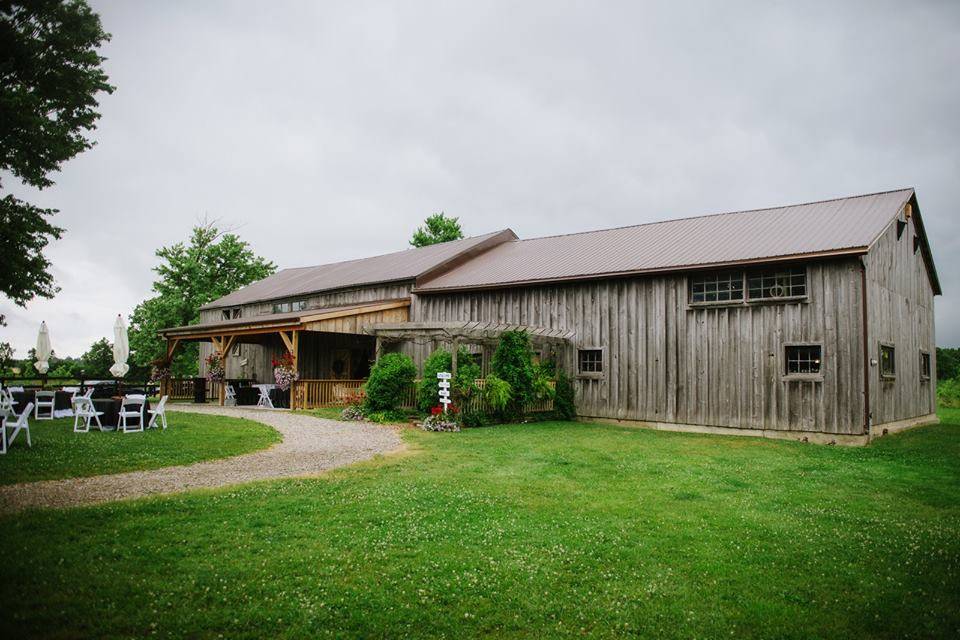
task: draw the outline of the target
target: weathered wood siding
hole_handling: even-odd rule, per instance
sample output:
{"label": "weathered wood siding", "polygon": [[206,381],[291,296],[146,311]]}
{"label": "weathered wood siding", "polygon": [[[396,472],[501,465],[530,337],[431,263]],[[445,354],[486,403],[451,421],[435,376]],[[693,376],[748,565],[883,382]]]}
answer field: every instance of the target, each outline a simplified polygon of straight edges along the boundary
{"label": "weathered wood siding", "polygon": [[[877,425],[927,415],[936,412],[936,361],[934,311],[934,294],[921,251],[914,252],[915,226],[911,218],[898,239],[896,222],[892,223],[864,258],[867,280],[869,351],[871,361],[879,361],[880,342],[891,343],[895,347],[896,377],[891,379],[881,377],[879,365],[870,367],[870,404],[872,424]],[[923,381],[920,375],[920,350],[931,353],[931,378]]]}
{"label": "weathered wood siding", "polygon": [[[857,260],[811,263],[808,268],[809,301],[805,302],[756,304],[711,308],[691,308],[687,302],[687,277],[681,274],[473,292],[417,295],[410,312],[412,321],[494,321],[575,330],[577,346],[603,348],[605,373],[601,379],[576,378],[577,413],[584,416],[724,427],[858,434],[863,432],[861,274]],[[823,381],[785,381],[784,343],[815,342],[823,344]],[[575,349],[566,358],[567,371],[575,371]]]}
{"label": "weathered wood siding", "polygon": [[[261,381],[268,381],[273,379],[272,359],[281,355],[286,350],[279,336],[270,336],[266,345],[252,344],[240,344],[240,356],[228,355],[226,359],[226,374],[228,378],[254,378]],[[409,297],[412,282],[345,289],[306,297],[307,309],[320,308],[404,298]],[[300,365],[302,377],[329,378],[329,355],[314,355],[319,338],[304,331],[300,345]],[[242,318],[272,314],[273,301],[240,306]],[[347,336],[339,341],[331,337],[329,345],[333,349],[361,349]],[[205,358],[212,352],[212,345],[208,342],[200,342],[200,371],[202,376],[206,373]],[[201,310],[201,322],[219,321],[223,309]],[[362,340],[364,349],[371,348],[372,339]],[[241,367],[240,362],[247,359],[246,366]]]}

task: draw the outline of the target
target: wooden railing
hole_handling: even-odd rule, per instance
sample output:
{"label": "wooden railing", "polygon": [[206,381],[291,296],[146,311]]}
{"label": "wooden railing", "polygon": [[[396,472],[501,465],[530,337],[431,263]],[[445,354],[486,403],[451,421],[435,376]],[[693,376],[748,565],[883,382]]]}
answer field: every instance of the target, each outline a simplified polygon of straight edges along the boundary
{"label": "wooden railing", "polygon": [[161,395],[167,395],[172,399],[193,399],[194,395],[194,378],[169,378],[161,382]]}

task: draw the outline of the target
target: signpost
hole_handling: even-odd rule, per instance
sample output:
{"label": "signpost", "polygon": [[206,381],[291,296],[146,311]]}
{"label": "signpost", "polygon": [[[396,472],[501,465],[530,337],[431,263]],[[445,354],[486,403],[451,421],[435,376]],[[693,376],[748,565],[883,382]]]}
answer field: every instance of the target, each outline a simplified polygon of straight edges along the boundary
{"label": "signpost", "polygon": [[447,413],[448,406],[451,402],[450,395],[450,390],[452,374],[448,372],[439,372],[437,373],[439,392],[439,401],[443,406],[444,413]]}

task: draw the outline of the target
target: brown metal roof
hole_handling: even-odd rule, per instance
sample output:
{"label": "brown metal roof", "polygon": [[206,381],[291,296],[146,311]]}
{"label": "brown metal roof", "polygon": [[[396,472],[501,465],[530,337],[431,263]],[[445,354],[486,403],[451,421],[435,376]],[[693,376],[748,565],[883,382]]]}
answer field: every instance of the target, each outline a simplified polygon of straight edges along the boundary
{"label": "brown metal roof", "polygon": [[913,196],[913,188],[894,191],[774,208],[711,215],[604,230],[505,242],[461,265],[433,278],[419,280],[416,292],[426,292],[602,277],[608,275],[679,270],[708,266],[836,254],[865,252]]}
{"label": "brown metal roof", "polygon": [[328,290],[386,282],[413,280],[422,275],[430,273],[440,268],[507,240],[516,239],[516,235],[509,229],[469,238],[367,258],[309,267],[284,269],[273,275],[244,287],[202,307],[206,309],[303,296]]}

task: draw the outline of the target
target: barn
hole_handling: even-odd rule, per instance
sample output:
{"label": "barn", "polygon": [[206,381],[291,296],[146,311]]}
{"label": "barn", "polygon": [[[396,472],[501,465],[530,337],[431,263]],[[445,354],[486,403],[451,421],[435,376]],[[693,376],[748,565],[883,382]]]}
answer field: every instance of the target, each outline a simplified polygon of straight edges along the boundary
{"label": "barn", "polygon": [[574,380],[578,415],[585,419],[617,421],[655,428],[857,443],[885,433],[936,421],[934,297],[942,292],[913,188],[794,205],[709,215],[603,230],[520,240],[510,229],[466,239],[347,262],[284,270],[204,306],[199,324],[165,329],[169,353],[182,341],[201,341],[201,360],[214,349],[224,354],[227,378],[272,380],[271,359],[291,351],[300,375],[291,396],[294,406],[306,408],[331,401],[334,388],[361,384],[378,355],[393,349],[410,354],[419,365],[436,346],[466,345],[486,369],[497,336],[507,329],[526,328],[540,354],[560,361]]}

